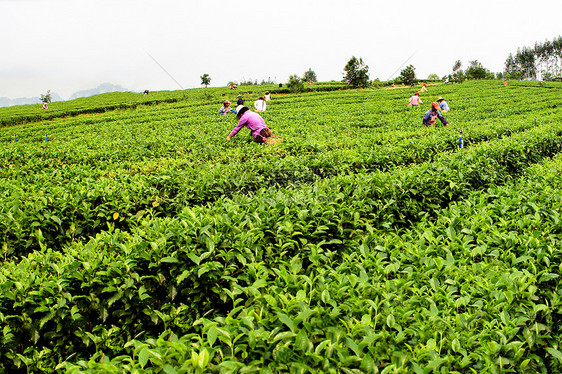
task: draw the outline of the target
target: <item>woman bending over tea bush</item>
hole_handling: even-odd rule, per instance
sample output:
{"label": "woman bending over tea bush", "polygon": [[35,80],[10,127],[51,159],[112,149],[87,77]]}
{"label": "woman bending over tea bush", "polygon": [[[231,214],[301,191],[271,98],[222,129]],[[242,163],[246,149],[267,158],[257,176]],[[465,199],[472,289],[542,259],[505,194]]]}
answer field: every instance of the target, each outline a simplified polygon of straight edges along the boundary
{"label": "woman bending over tea bush", "polygon": [[227,137],[226,140],[229,140],[239,132],[242,127],[247,127],[251,132],[251,134],[255,142],[260,143],[267,143],[269,138],[273,137],[271,130],[267,126],[263,118],[257,113],[250,111],[248,107],[240,105],[236,109],[237,113],[236,117],[239,121],[237,125]]}

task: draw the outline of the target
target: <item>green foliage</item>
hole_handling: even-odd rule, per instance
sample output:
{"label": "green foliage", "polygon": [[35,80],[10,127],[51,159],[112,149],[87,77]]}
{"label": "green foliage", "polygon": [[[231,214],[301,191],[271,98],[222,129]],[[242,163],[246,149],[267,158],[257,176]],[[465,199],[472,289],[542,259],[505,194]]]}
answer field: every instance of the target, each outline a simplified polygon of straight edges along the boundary
{"label": "green foliage", "polygon": [[462,67],[462,64],[461,60],[456,60],[454,64],[452,69],[454,74],[456,72]]}
{"label": "green foliage", "polygon": [[372,87],[379,88],[384,86],[384,83],[382,82],[377,78],[370,83]]}
{"label": "green foliage", "polygon": [[[342,83],[323,84],[332,91],[276,96],[263,118],[284,141],[274,146],[260,146],[240,136],[226,143],[224,137],[236,123],[216,114],[217,105],[232,92],[226,88],[177,92],[181,100],[112,111],[99,116],[62,117],[0,130],[0,159],[0,245],[3,261],[0,270],[0,372],[294,372],[561,372],[560,234],[562,117],[556,107],[562,84],[516,82],[507,88],[493,81],[468,81],[461,85],[432,85],[453,105],[449,128],[423,128],[420,113],[395,103],[409,93],[406,89],[342,90]],[[458,150],[458,130],[462,129],[466,148]],[[199,98],[205,90],[212,96],[210,103]],[[302,128],[315,127],[303,138]],[[538,128],[528,119],[538,116]]]}
{"label": "green foliage", "polygon": [[304,73],[303,77],[303,81],[309,83],[317,82],[317,79],[316,74],[310,67],[309,70]]}
{"label": "green foliage", "polygon": [[413,65],[409,65],[401,71],[399,78],[405,85],[415,85],[417,81],[415,73],[415,69]]}
{"label": "green foliage", "polygon": [[428,79],[429,80],[440,80],[440,77],[436,74],[429,74]]}
{"label": "green foliage", "polygon": [[467,79],[465,72],[461,69],[462,65],[462,64],[461,60],[456,60],[453,66],[453,73],[449,75],[448,76],[450,82],[457,83],[461,83],[465,80]]}
{"label": "green foliage", "polygon": [[470,61],[470,65],[466,70],[465,75],[467,79],[494,79],[495,77],[493,73],[492,73],[487,69],[483,67],[481,63],[477,60],[473,60],[475,61]]}
{"label": "green foliage", "polygon": [[562,76],[562,74],[554,74],[547,71],[542,74],[542,80],[545,81],[559,81]]}
{"label": "green foliage", "polygon": [[299,77],[299,76],[295,74],[296,75],[291,75],[290,74],[289,79],[287,86],[292,93],[302,92],[304,89],[304,80]]}
{"label": "green foliage", "polygon": [[367,87],[369,84],[369,77],[368,73],[369,67],[363,62],[362,58],[357,59],[354,55],[347,63],[344,69],[344,76],[343,81],[354,87]]}
{"label": "green foliage", "polygon": [[211,82],[211,78],[210,78],[209,74],[206,73],[201,76],[200,75],[201,81],[201,85],[204,85],[206,89],[207,87],[210,83]]}

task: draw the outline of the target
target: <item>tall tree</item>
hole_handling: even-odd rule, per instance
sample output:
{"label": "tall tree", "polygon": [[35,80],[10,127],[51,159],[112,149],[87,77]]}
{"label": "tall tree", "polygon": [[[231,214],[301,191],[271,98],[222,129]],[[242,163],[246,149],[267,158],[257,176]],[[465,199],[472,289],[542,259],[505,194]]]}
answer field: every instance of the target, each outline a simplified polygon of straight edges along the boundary
{"label": "tall tree", "polygon": [[487,69],[483,67],[481,63],[477,60],[474,60],[469,62],[470,66],[467,68],[465,72],[467,79],[493,79],[494,77],[493,73],[492,73]]}
{"label": "tall tree", "polygon": [[366,87],[369,85],[369,78],[368,71],[369,67],[363,62],[362,58],[357,59],[354,55],[348,62],[344,68],[344,77],[343,81],[353,86]]}
{"label": "tall tree", "polygon": [[399,79],[406,85],[414,85],[416,82],[415,68],[414,66],[410,64],[400,72]]}
{"label": "tall tree", "polygon": [[457,72],[462,66],[462,64],[461,60],[457,60],[457,62],[456,60],[453,66],[453,73]]}
{"label": "tall tree", "polygon": [[210,83],[211,82],[211,78],[210,78],[209,74],[206,73],[201,76],[200,75],[201,81],[201,85],[204,85],[206,89],[207,87]]}
{"label": "tall tree", "polygon": [[452,82],[461,83],[466,79],[466,77],[463,70],[461,69],[462,65],[462,64],[461,60],[456,60],[452,68],[453,74],[452,74],[448,76],[450,81]]}
{"label": "tall tree", "polygon": [[317,77],[315,72],[310,68],[309,69],[309,70],[304,73],[303,78],[304,81],[309,83],[316,82],[317,82]]}
{"label": "tall tree", "polygon": [[46,104],[51,103],[52,100],[51,91],[52,90],[48,90],[46,94],[41,94],[40,97],[41,102],[45,103]]}

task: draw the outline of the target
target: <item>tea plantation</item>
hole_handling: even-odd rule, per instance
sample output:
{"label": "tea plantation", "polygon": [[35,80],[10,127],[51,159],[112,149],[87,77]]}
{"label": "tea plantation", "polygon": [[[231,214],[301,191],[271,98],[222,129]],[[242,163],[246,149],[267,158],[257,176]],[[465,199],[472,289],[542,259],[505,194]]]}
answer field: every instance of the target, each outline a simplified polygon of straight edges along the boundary
{"label": "tea plantation", "polygon": [[[150,373],[562,373],[562,208],[562,83],[469,81],[456,85],[430,85],[420,108],[406,105],[415,88],[349,90],[340,84],[319,84],[313,92],[294,94],[265,86],[241,87],[248,106],[268,88],[273,94],[263,118],[281,142],[267,147],[252,142],[245,129],[230,141],[224,140],[237,122],[233,115],[217,115],[223,99],[233,100],[238,92],[220,88],[142,94],[118,93],[53,104],[44,112],[39,105],[0,109],[0,243],[2,262],[0,273],[0,372]],[[444,96],[453,111],[443,114],[451,126],[427,128],[421,125],[423,114],[438,96]]]}

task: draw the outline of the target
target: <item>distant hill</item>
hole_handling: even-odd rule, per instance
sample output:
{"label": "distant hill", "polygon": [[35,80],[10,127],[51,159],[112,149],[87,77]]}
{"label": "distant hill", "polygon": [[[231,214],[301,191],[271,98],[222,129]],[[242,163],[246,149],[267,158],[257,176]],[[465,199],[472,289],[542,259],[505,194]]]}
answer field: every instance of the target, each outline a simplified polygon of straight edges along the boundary
{"label": "distant hill", "polygon": [[[130,91],[121,86],[106,82],[99,85],[98,87],[86,90],[79,91],[72,94],[69,100],[72,100],[78,98],[88,97],[100,94],[114,92],[125,92]],[[20,98],[12,99],[5,97],[0,97],[0,107],[6,107],[19,105],[34,104],[41,104],[40,96],[36,97],[24,97]],[[52,97],[52,102],[60,101],[64,101],[58,93],[52,91],[51,95]]]}
{"label": "distant hill", "polygon": [[130,91],[119,85],[115,85],[110,83],[102,83],[96,88],[85,90],[79,91],[75,93],[71,96],[69,100],[72,100],[77,98],[88,97],[95,95],[112,92],[123,92]]}
{"label": "distant hill", "polygon": [[[18,105],[35,104],[40,104],[41,100],[39,96],[35,97],[24,97],[20,98],[12,99],[5,97],[0,97],[0,107],[5,107]],[[51,95],[53,102],[59,101],[63,101],[59,94],[52,92]]]}

